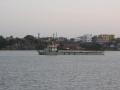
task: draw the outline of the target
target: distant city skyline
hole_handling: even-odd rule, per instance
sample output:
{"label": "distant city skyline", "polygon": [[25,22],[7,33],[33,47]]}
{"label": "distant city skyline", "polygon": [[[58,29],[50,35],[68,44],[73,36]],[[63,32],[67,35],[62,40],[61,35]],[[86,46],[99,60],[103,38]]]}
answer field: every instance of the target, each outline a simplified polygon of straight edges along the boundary
{"label": "distant city skyline", "polygon": [[54,33],[58,32],[58,36],[73,37],[74,37],[85,34],[91,34],[95,35],[102,34],[113,34],[117,36],[120,36],[120,0],[1,0],[0,3],[0,35],[7,36],[13,35],[14,36],[22,37],[29,34],[32,35],[37,36],[38,33],[41,33],[41,36],[50,36]]}

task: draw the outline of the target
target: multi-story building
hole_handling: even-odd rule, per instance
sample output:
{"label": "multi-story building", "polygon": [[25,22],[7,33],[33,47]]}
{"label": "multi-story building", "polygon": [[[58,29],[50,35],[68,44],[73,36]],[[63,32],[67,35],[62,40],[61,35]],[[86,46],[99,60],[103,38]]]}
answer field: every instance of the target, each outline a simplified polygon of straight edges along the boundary
{"label": "multi-story building", "polygon": [[62,42],[67,41],[67,38],[63,37],[58,37],[55,39],[59,42]]}
{"label": "multi-story building", "polygon": [[112,35],[106,34],[101,35],[103,34],[97,36],[97,42],[100,43],[107,43],[111,42],[114,38],[116,36]]}
{"label": "multi-story building", "polygon": [[92,42],[92,34],[86,34],[82,36],[76,38],[76,41],[80,41],[86,43]]}

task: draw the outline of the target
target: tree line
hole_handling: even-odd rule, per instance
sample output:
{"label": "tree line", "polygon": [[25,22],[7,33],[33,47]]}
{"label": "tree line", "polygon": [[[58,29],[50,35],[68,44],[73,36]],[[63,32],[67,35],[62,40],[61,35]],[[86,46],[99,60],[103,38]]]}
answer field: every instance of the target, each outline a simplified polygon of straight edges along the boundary
{"label": "tree line", "polygon": [[2,36],[0,36],[0,50],[30,50],[41,49],[45,49],[43,48],[47,47],[47,45],[48,43],[37,38],[31,35],[27,35],[23,38],[17,38],[19,37],[14,38],[13,36],[7,37],[6,38]]}
{"label": "tree line", "polygon": [[[0,50],[40,50],[38,49],[42,50],[46,48],[50,43],[51,45],[51,41],[46,37],[43,38],[35,37],[32,35],[26,35],[25,37],[21,38],[15,37],[15,38],[12,36],[6,37],[0,36]],[[68,49],[74,49],[79,46],[81,48],[79,49],[88,50],[104,50],[109,49],[107,50],[111,49],[110,46],[110,45],[114,45],[116,47],[112,47],[112,50],[117,50],[117,42],[120,42],[120,41],[118,41],[111,43],[104,44],[102,45],[97,43],[93,41],[94,42],[89,43],[75,42],[75,41],[71,39],[69,41],[66,37],[66,39],[62,41],[56,40],[57,44],[59,44],[58,49],[61,50],[65,50],[67,46],[68,47],[70,48]],[[50,39],[53,40],[53,39],[54,38]]]}

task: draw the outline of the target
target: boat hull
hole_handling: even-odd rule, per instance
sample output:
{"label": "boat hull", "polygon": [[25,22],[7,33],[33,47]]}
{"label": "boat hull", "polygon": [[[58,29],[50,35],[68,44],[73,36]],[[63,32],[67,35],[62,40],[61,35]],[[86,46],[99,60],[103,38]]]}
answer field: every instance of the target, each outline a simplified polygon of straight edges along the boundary
{"label": "boat hull", "polygon": [[42,51],[38,51],[39,55],[104,55],[104,51],[73,51],[69,50],[71,51],[65,50],[59,50],[61,51],[53,52],[48,52]]}

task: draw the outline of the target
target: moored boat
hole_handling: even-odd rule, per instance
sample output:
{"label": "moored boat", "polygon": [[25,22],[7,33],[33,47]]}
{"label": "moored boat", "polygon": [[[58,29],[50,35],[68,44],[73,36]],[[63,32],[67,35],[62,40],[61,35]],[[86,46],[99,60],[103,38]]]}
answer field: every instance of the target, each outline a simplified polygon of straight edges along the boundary
{"label": "moored boat", "polygon": [[93,51],[79,50],[58,50],[58,43],[57,45],[54,38],[54,34],[53,36],[53,41],[52,39],[51,44],[48,45],[47,48],[46,48],[43,50],[38,50],[38,54],[41,55],[104,55],[104,51]]}
{"label": "moored boat", "polygon": [[104,55],[104,51],[87,51],[81,50],[83,51],[79,50],[59,50],[58,51],[57,46],[53,45],[48,46],[46,49],[42,50],[38,50],[39,55]]}

